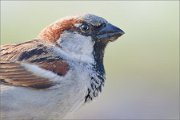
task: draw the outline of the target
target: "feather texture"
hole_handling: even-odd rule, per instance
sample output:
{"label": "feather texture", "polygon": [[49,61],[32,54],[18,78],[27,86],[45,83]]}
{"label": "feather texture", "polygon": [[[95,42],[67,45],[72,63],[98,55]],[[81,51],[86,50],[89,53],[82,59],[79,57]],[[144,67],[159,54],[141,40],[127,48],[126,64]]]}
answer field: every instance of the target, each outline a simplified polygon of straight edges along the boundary
{"label": "feather texture", "polygon": [[48,88],[56,84],[46,78],[36,75],[30,71],[28,71],[25,67],[20,64],[22,63],[26,63],[34,65],[36,65],[41,68],[48,71],[61,76],[65,75],[69,69],[69,65],[64,61],[61,58],[54,56],[50,49],[47,48],[49,47],[44,45],[46,44],[42,44],[42,41],[38,40],[35,40],[27,42],[21,44],[13,45],[6,45],[1,47],[0,64],[0,78],[1,84],[4,84],[13,86],[30,87],[40,89],[44,88]]}
{"label": "feather texture", "polygon": [[[19,63],[5,62],[7,63],[3,62],[5,63],[0,63],[0,78],[1,84],[11,85],[14,86],[29,87],[38,89],[47,88],[48,88],[56,84],[52,81],[44,77],[44,78],[33,73],[29,71],[23,66]],[[54,73],[60,75],[65,75],[68,70],[67,65],[67,64],[61,61],[53,61],[55,62],[46,63],[48,62],[43,62],[39,63],[39,65],[40,67],[53,72]],[[58,68],[57,66],[58,64]]]}

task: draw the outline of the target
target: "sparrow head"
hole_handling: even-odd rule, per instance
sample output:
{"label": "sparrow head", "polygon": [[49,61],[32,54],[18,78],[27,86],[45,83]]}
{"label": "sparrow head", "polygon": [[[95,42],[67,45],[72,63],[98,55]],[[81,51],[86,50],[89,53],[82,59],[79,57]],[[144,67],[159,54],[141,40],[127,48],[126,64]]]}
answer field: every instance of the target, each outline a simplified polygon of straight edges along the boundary
{"label": "sparrow head", "polygon": [[46,28],[41,31],[38,37],[43,40],[49,41],[56,44],[57,45],[63,49],[64,51],[76,54],[92,55],[93,53],[94,52],[103,51],[108,42],[116,40],[116,39],[125,33],[122,30],[115,26],[111,24],[103,18],[90,14],[85,14],[83,15],[69,17],[62,19],[46,27]]}

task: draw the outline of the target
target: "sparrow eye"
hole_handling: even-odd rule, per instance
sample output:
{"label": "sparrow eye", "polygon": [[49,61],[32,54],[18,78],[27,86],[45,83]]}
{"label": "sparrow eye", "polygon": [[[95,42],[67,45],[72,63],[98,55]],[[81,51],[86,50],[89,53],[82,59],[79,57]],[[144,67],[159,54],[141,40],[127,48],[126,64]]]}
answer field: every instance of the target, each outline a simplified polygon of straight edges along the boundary
{"label": "sparrow eye", "polygon": [[80,27],[81,31],[84,32],[85,32],[89,30],[89,26],[86,24],[82,24]]}

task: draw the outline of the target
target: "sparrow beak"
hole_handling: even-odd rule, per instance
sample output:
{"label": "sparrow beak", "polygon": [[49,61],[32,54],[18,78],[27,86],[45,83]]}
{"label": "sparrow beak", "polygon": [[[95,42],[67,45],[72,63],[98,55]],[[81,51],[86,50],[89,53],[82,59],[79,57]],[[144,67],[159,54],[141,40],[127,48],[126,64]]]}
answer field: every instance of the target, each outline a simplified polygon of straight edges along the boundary
{"label": "sparrow beak", "polygon": [[116,40],[116,39],[124,34],[125,34],[124,31],[117,27],[109,23],[107,24],[106,25],[106,26],[101,29],[97,34],[97,36],[96,36],[98,40],[103,41],[108,41],[106,42],[110,41],[111,41],[111,42]]}

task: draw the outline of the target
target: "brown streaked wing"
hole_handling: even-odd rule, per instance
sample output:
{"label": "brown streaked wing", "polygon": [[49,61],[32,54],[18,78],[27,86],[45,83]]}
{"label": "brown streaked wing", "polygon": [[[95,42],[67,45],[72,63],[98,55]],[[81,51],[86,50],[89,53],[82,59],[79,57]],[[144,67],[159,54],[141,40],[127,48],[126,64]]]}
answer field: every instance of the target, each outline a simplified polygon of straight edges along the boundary
{"label": "brown streaked wing", "polygon": [[34,64],[36,64],[40,67],[53,72],[61,76],[64,76],[68,71],[69,70],[69,66],[65,61],[61,60],[53,59],[55,60],[49,61],[51,62],[44,61],[36,63]]}
{"label": "brown streaked wing", "polygon": [[47,46],[44,46],[40,40],[33,40],[27,42],[15,45],[9,45],[1,46],[0,53],[0,82],[3,84],[18,86],[30,87],[37,88],[47,88],[53,85],[55,83],[50,82],[50,80],[38,76],[28,71],[22,66],[20,64],[21,61],[31,64],[34,64],[42,68],[53,72],[58,75],[63,76],[66,74],[69,69],[69,65],[64,61],[60,58],[56,56],[50,51],[47,50]]}
{"label": "brown streaked wing", "polygon": [[30,61],[30,60],[35,58],[39,56],[44,54],[45,57],[45,53],[48,53],[47,46],[44,45],[42,40],[35,39],[33,40],[22,43],[13,45],[1,45],[0,48],[0,60],[7,61]]}
{"label": "brown streaked wing", "polygon": [[18,63],[14,63],[10,62],[12,63],[2,62],[4,63],[0,63],[0,80],[1,84],[10,85],[15,86],[28,87],[39,89],[48,88],[54,85],[56,84],[49,80],[48,79],[37,76],[32,73],[28,71],[22,66]]}
{"label": "brown streaked wing", "polygon": [[[31,72],[27,71],[24,67],[19,64],[21,63],[7,62],[2,62],[1,60],[0,65],[0,79],[1,83],[9,85],[19,86],[28,87],[36,88],[38,89],[51,87],[52,86],[56,84],[45,78],[40,77],[36,75]],[[50,61],[44,61],[36,62],[32,63],[44,69],[45,69],[54,73],[58,75],[63,76],[67,73],[69,69],[69,66],[65,61],[61,60],[53,59]]]}

